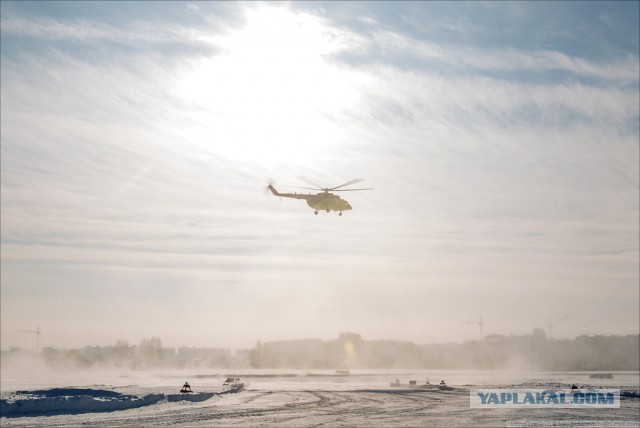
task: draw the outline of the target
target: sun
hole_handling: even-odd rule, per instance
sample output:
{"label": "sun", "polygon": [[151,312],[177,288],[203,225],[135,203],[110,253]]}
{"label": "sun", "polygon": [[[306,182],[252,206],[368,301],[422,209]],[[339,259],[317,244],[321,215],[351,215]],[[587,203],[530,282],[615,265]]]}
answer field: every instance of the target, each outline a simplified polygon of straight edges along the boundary
{"label": "sun", "polygon": [[207,143],[213,152],[226,157],[271,165],[290,162],[309,165],[323,152],[339,142],[344,135],[334,119],[353,106],[356,96],[353,77],[348,70],[331,60],[331,55],[342,49],[344,40],[336,30],[325,24],[320,17],[305,13],[294,13],[285,7],[263,6],[247,10],[246,26],[223,36],[217,36],[210,39],[223,53],[199,62],[178,84],[180,96],[197,108],[192,109],[191,117],[198,125],[192,137]]}

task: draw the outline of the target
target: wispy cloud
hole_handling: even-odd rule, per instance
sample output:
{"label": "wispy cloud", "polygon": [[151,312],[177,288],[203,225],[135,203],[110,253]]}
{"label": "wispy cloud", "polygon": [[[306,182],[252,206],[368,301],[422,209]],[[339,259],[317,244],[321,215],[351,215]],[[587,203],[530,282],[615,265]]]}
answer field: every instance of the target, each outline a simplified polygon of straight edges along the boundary
{"label": "wispy cloud", "polygon": [[[489,46],[482,48],[457,45],[446,45],[426,40],[419,40],[391,31],[380,31],[374,33],[365,52],[355,52],[367,58],[379,58],[383,61],[389,58],[399,59],[402,65],[402,57],[414,60],[422,60],[445,64],[454,67],[450,72],[474,75],[480,72],[492,72],[517,71],[538,74],[553,71],[562,71],[570,73],[576,78],[596,78],[608,83],[616,83],[620,85],[637,84],[640,67],[638,57],[630,54],[618,59],[613,63],[609,61],[594,61],[556,51],[545,49],[529,51],[510,48],[493,48]],[[428,68],[430,63],[419,64],[420,69]]]}
{"label": "wispy cloud", "polygon": [[[285,337],[292,318],[312,337],[353,328],[369,338],[394,336],[420,341],[422,326],[400,332],[408,324],[440,323],[448,316],[487,311],[497,313],[525,298],[533,308],[507,332],[527,332],[555,311],[561,311],[580,292],[582,308],[611,314],[606,332],[630,331],[630,321],[637,319],[638,279],[638,58],[621,50],[612,60],[580,55],[553,44],[540,48],[485,43],[482,47],[459,38],[448,41],[405,29],[407,10],[396,20],[378,11],[357,14],[357,25],[337,24],[338,13],[304,12],[308,4],[232,6],[234,20],[225,21],[202,4],[180,4],[180,11],[198,16],[198,25],[188,26],[187,14],[177,23],[138,16],[122,25],[90,15],[71,19],[25,14],[14,8],[2,16],[1,146],[3,347],[8,329],[28,321],[28,314],[44,300],[75,296],[65,309],[87,304],[105,317],[92,320],[97,329],[108,330],[106,304],[125,304],[123,296],[145,301],[142,308],[177,341],[181,334],[162,320],[163,311],[193,308],[201,325],[225,321],[236,309],[217,304],[226,301],[246,302],[248,320],[261,328],[226,339],[243,346],[276,331]],[[374,191],[343,194],[355,208],[345,216],[315,215],[302,201],[280,200],[263,192],[269,177],[286,190],[302,174],[330,187],[360,176]],[[450,32],[477,34],[483,22],[450,18],[446,22]],[[469,338],[463,325],[443,331],[441,338]],[[266,310],[280,307],[282,317],[265,322]],[[606,289],[617,292],[605,309],[600,304]],[[389,318],[383,330],[371,321],[382,312]],[[314,319],[332,313],[326,325],[315,326]],[[56,318],[53,309],[42,312],[46,320]],[[298,296],[301,306],[281,304]],[[489,320],[497,327],[508,315]],[[281,19],[282,26],[268,26],[271,19]],[[100,59],[83,52],[101,50]],[[197,47],[186,56],[181,47]],[[438,309],[423,312],[425,302]],[[359,4],[326,6],[360,8]]]}

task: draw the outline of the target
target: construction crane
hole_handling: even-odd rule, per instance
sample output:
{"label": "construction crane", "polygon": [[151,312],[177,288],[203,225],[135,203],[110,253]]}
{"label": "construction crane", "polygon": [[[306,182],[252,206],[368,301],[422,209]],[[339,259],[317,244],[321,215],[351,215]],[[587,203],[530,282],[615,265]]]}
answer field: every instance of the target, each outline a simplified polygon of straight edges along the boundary
{"label": "construction crane", "polygon": [[466,322],[466,324],[472,324],[479,325],[480,329],[480,341],[482,342],[484,338],[483,333],[483,327],[485,324],[485,323],[482,318],[482,316],[481,315],[478,322]]}
{"label": "construction crane", "polygon": [[552,334],[551,336],[552,330],[552,328],[557,324],[569,317],[569,314],[568,314],[552,323],[551,319],[549,319],[548,323],[548,328],[549,332],[548,336],[550,340],[552,336]]}
{"label": "construction crane", "polygon": [[39,348],[39,337],[41,332],[39,328],[39,326],[38,325],[36,330],[20,330],[20,332],[27,333],[31,333],[36,335],[36,352],[38,352]]}

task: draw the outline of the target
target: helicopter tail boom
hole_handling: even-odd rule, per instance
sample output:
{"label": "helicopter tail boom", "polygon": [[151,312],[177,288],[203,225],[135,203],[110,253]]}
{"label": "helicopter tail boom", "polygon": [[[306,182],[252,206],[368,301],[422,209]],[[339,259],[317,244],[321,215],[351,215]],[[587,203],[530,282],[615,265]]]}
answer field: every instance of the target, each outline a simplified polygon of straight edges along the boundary
{"label": "helicopter tail boom", "polygon": [[275,196],[280,196],[280,193],[273,187],[274,186],[270,184],[269,183],[268,188]]}
{"label": "helicopter tail boom", "polygon": [[293,193],[281,193],[276,190],[273,185],[269,184],[268,188],[275,196],[289,198],[299,199],[303,199],[307,200],[312,197],[312,195],[308,195]]}

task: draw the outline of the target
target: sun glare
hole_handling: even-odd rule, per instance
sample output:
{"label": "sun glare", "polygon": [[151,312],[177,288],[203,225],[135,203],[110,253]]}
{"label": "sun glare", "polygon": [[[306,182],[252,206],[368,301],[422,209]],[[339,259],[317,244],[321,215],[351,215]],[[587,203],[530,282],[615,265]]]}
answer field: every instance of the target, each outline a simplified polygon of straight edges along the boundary
{"label": "sun glare", "polygon": [[246,28],[211,40],[225,52],[200,63],[178,83],[181,96],[198,107],[192,114],[199,126],[193,137],[211,146],[211,150],[226,157],[264,163],[271,165],[279,162],[312,163],[319,153],[340,141],[342,132],[328,118],[353,105],[355,94],[349,73],[329,61],[328,56],[340,49],[340,36],[322,24],[320,18],[307,14],[295,14],[284,8],[264,6],[259,9],[248,11]]}

